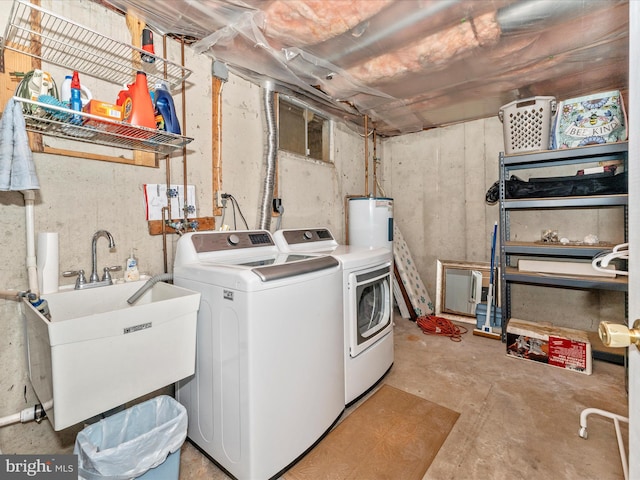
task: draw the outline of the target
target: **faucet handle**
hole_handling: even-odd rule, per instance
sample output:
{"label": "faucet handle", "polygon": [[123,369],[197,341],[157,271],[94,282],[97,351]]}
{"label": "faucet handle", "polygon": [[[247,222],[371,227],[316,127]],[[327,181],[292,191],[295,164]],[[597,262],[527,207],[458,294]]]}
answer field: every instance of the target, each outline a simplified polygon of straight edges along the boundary
{"label": "faucet handle", "polygon": [[115,266],[110,266],[104,267],[102,281],[107,281],[112,284],[112,278],[110,274],[111,271],[119,271],[123,268],[119,265]]}
{"label": "faucet handle", "polygon": [[85,273],[83,269],[79,269],[81,270],[73,271],[66,271],[61,274],[65,277],[77,276],[76,282],[75,285],[75,289],[78,289],[85,284],[86,284],[86,280]]}

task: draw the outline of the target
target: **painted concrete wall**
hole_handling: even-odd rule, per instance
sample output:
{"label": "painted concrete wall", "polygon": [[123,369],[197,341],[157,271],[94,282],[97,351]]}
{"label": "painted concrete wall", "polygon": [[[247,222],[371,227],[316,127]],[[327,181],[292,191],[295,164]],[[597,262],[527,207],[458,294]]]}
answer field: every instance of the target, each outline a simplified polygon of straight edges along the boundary
{"label": "painted concrete wall", "polygon": [[[110,252],[104,239],[98,241],[98,266],[123,265],[131,247],[135,247],[141,271],[150,274],[163,273],[162,236],[149,236],[144,208],[143,187],[145,183],[166,183],[166,161],[161,158],[158,169],[51,155],[36,154],[34,159],[41,188],[36,197],[35,230],[59,232],[60,270],[91,270],[91,239],[94,232],[104,228],[113,234],[118,248]],[[282,227],[295,227],[327,225],[338,238],[343,238],[343,195],[364,193],[356,188],[362,177],[362,162],[352,160],[362,158],[364,147],[360,136],[344,126],[335,126],[335,165],[328,165],[290,157],[283,158],[278,165],[279,193],[285,207]],[[257,228],[266,140],[261,88],[231,74],[222,91],[222,170],[223,190],[236,198],[250,228]],[[213,216],[211,144],[211,59],[192,53],[187,46],[185,51],[186,67],[194,71],[187,83],[186,98],[187,117],[184,134],[195,139],[188,147],[187,182],[196,186],[198,216]],[[0,418],[39,403],[28,380],[24,329],[20,303],[0,298],[0,363],[3,367],[0,384]],[[0,289],[27,290],[24,199],[19,192],[0,192],[0,214],[2,221],[0,260]],[[45,420],[42,424],[18,424],[0,429],[0,450],[4,453],[46,453],[71,452],[79,426],[56,433]],[[130,37],[123,18],[90,1],[49,2],[42,0],[43,7],[111,37],[128,42]],[[80,74],[82,83],[91,89],[95,98],[114,101],[121,87]],[[129,155],[127,151],[44,138],[49,145],[114,155]],[[169,160],[172,183],[183,184],[183,159],[181,153]],[[167,59],[180,64],[181,53],[178,42],[168,40]],[[0,0],[0,25],[6,25],[11,1]],[[58,67],[45,65],[60,85],[67,71]],[[176,236],[168,236],[168,261],[171,268]],[[173,92],[178,112],[182,107],[181,94]],[[161,39],[156,35],[156,53],[162,55]],[[73,284],[74,278],[61,278],[60,284]],[[224,222],[231,225],[232,213],[229,208]],[[237,228],[245,226],[237,215]]]}
{"label": "painted concrete wall", "polygon": [[[404,234],[429,294],[435,295],[436,259],[478,261],[488,261],[492,225],[498,218],[498,207],[484,204],[485,192],[498,177],[498,153],[503,149],[501,124],[495,118],[384,140],[378,150],[380,181],[386,195],[394,198],[395,220]],[[144,215],[142,184],[166,182],[165,159],[156,169],[49,155],[34,155],[41,186],[35,209],[36,231],[54,231],[60,234],[60,270],[90,269],[91,237],[97,229],[107,229],[114,235],[118,248],[110,253],[101,239],[98,245],[98,265],[123,265],[132,245],[137,248],[141,271],[154,274],[163,270],[162,237],[149,235]],[[280,156],[278,170],[278,194],[285,208],[281,228],[328,226],[339,240],[344,242],[344,196],[364,194],[364,143],[361,136],[339,123],[334,128],[334,166],[284,155]],[[222,91],[222,126],[223,190],[236,198],[250,228],[256,228],[261,197],[263,160],[266,141],[261,88],[231,74]],[[197,56],[186,49],[186,66],[194,71],[186,91],[186,135],[196,139],[189,145],[187,182],[196,186],[199,216],[212,216],[211,123],[211,61],[207,57]],[[38,402],[28,381],[22,316],[19,303],[0,299],[0,364],[4,365],[0,383],[0,416],[10,415]],[[529,288],[514,305],[514,314],[527,319],[544,319],[594,330],[599,316],[615,318],[620,312],[620,298],[604,302],[599,294],[548,289],[532,298]],[[0,192],[0,212],[3,227],[0,254],[0,289],[27,289],[23,195],[13,192]],[[71,451],[78,427],[55,433],[46,421],[41,424],[20,424],[0,429],[0,449],[6,453],[51,453]],[[89,1],[43,2],[43,6],[115,38],[129,41],[124,19]],[[532,239],[548,223],[536,216],[520,221],[516,234]],[[589,217],[588,230],[615,231],[620,221],[595,212]],[[119,87],[85,77],[85,84],[103,98],[115,98]],[[556,223],[571,237],[588,233],[577,227],[574,215]],[[182,184],[183,159],[180,155],[169,160],[173,183]],[[180,62],[180,48],[169,40],[167,58]],[[168,258],[171,265],[176,236],[168,237]],[[7,23],[8,7],[0,10],[0,25]],[[569,304],[570,313],[557,315],[558,305]],[[178,109],[182,108],[180,95],[174,96]],[[225,223],[231,225],[232,213],[228,210]],[[61,283],[73,283],[73,279],[61,279]],[[65,73],[58,69],[58,79]]]}
{"label": "painted concrete wall", "polygon": [[[496,117],[389,139],[383,143],[384,174],[386,194],[394,198],[394,219],[406,240],[423,281],[435,304],[437,259],[475,262],[490,261],[491,237],[494,222],[499,220],[499,207],[485,204],[485,193],[499,177],[499,154],[503,149],[502,123]],[[535,321],[548,321],[560,326],[596,331],[600,320],[621,321],[624,317],[624,294],[617,292],[586,291],[512,284],[512,317]],[[623,241],[624,216],[622,207],[599,209],[575,209],[564,211],[539,211],[511,212],[511,236],[512,240],[539,241],[542,229],[557,228],[560,236],[580,241],[589,233],[597,234],[601,241],[617,243]],[[553,169],[523,170],[519,176],[525,180],[532,176],[574,175],[576,166],[570,171],[557,171]]]}

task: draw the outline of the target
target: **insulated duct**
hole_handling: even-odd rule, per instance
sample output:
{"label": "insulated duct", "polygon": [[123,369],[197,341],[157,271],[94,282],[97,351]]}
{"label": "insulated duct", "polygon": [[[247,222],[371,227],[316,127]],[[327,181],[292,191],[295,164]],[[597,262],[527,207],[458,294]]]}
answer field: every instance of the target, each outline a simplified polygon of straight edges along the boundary
{"label": "insulated duct", "polygon": [[584,0],[565,0],[561,1],[553,0],[528,0],[515,3],[511,5],[499,9],[496,16],[496,20],[503,34],[507,34],[522,33],[540,28],[540,25],[548,26],[559,21],[564,21],[571,17],[576,11],[579,11],[587,5],[594,10],[606,7],[609,2],[593,2],[592,5]]}
{"label": "insulated duct", "polygon": [[272,82],[267,82],[263,88],[265,116],[267,127],[266,169],[263,185],[262,201],[259,214],[259,229],[270,230],[272,206],[275,178],[277,154],[278,142],[275,100],[276,95],[274,91]]}

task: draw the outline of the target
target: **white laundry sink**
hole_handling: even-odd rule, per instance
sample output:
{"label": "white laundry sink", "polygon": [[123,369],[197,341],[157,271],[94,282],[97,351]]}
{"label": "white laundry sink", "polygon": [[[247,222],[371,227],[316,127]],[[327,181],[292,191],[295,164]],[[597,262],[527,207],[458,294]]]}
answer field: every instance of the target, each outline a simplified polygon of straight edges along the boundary
{"label": "white laundry sink", "polygon": [[56,432],[189,376],[195,371],[196,322],[201,293],[161,282],[157,283],[131,307],[126,300],[146,282],[140,281],[82,290],[72,290],[43,295],[49,305],[51,320],[46,318],[25,299],[30,380]]}

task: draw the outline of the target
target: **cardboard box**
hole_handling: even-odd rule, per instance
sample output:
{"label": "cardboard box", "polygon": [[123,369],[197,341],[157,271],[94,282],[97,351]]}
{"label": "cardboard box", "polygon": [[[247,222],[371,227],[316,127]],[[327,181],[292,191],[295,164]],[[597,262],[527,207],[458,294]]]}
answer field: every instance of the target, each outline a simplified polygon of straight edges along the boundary
{"label": "cardboard box", "polygon": [[83,109],[84,112],[94,115],[100,116],[113,121],[122,121],[122,109],[120,106],[92,99]]}
{"label": "cardboard box", "polygon": [[507,326],[506,354],[509,356],[546,364],[590,375],[592,371],[592,352],[591,345],[586,332],[577,330],[554,326],[549,324],[532,322],[511,318]]}

